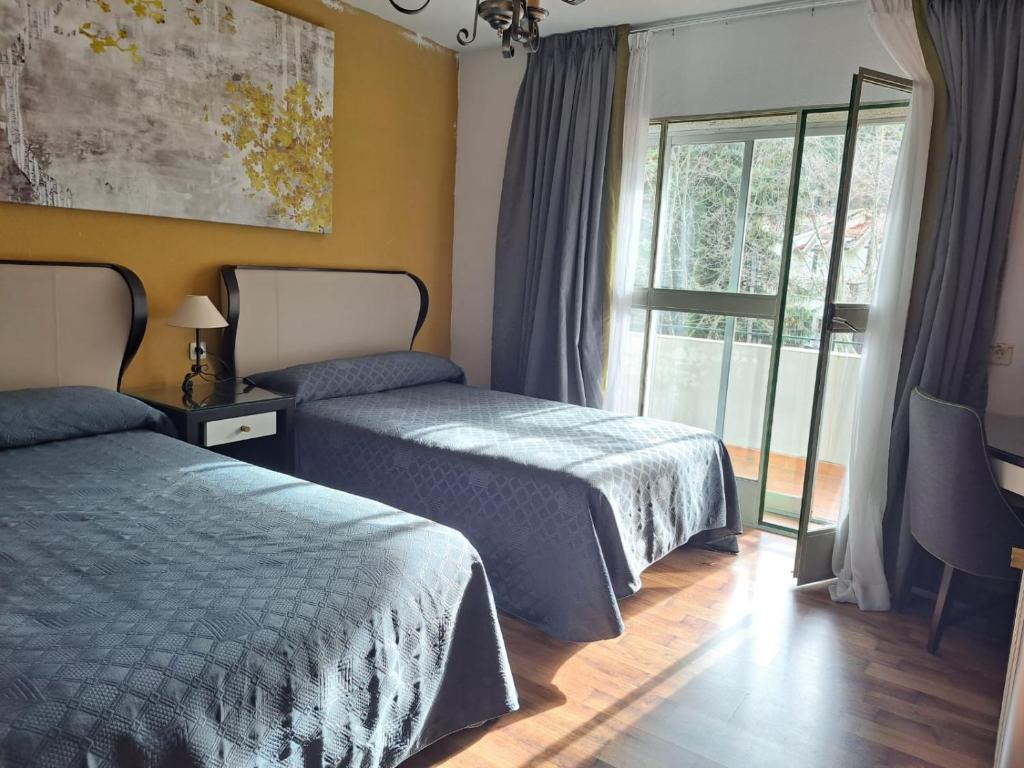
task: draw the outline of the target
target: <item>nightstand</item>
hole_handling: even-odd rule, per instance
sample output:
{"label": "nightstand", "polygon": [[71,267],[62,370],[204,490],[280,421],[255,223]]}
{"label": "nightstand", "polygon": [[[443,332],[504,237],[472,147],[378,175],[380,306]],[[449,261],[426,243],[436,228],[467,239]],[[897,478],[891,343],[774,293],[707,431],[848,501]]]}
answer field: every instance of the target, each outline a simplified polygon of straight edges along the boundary
{"label": "nightstand", "polygon": [[180,438],[191,444],[207,448],[225,455],[282,472],[291,473],[293,469],[293,432],[294,398],[245,384],[240,381],[216,384],[197,382],[191,396],[185,396],[178,386],[139,389],[123,393],[143,401],[166,414],[177,429]]}

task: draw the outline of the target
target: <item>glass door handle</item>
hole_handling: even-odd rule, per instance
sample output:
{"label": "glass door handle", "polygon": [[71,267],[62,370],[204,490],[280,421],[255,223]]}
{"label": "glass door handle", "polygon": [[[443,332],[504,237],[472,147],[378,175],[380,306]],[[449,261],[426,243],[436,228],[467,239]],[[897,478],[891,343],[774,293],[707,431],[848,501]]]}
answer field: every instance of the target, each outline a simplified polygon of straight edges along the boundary
{"label": "glass door handle", "polygon": [[870,310],[869,304],[854,304],[836,303],[829,306],[826,316],[826,326],[831,333],[864,333],[867,328]]}
{"label": "glass door handle", "polygon": [[834,316],[832,319],[829,329],[831,333],[856,333],[860,332],[853,324],[842,317]]}

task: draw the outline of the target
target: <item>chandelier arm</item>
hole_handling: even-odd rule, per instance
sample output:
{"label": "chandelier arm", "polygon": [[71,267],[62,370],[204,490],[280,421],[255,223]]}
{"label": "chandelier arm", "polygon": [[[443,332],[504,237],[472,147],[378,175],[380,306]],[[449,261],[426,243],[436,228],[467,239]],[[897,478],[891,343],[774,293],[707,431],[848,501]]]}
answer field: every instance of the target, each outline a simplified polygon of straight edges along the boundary
{"label": "chandelier arm", "polygon": [[512,34],[512,40],[519,42],[522,40],[522,26],[524,18],[526,15],[526,0],[513,0],[513,12],[510,30]]}
{"label": "chandelier arm", "polygon": [[540,34],[539,23],[534,19],[530,19],[529,30],[527,39],[524,43],[524,46],[529,53],[535,53],[539,50],[540,44]]}
{"label": "chandelier arm", "polygon": [[479,12],[479,4],[480,0],[474,0],[474,13],[472,30],[471,34],[468,28],[461,28],[457,34],[457,41],[464,46],[472,44],[475,40],[477,36],[479,21],[480,17]]}
{"label": "chandelier arm", "polygon": [[502,50],[503,58],[510,59],[514,57],[515,53],[515,49],[513,44],[512,31],[511,25],[502,32]]}
{"label": "chandelier arm", "polygon": [[404,7],[394,0],[389,0],[391,6],[401,13],[408,15],[416,15],[423,11],[430,4],[431,0],[424,0],[420,6],[415,8],[408,8]]}

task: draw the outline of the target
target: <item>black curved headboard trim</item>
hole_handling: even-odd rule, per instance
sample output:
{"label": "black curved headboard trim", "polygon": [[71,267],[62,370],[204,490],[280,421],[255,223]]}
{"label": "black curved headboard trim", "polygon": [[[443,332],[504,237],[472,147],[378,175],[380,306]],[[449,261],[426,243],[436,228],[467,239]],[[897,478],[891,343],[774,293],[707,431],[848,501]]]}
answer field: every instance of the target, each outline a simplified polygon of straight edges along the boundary
{"label": "black curved headboard trim", "polygon": [[420,297],[420,306],[416,324],[410,342],[410,349],[424,324],[429,310],[429,291],[424,281],[416,274],[403,270],[387,270],[340,268],[278,266],[271,265],[229,265],[221,268],[221,276],[227,298],[226,315],[228,326],[224,335],[223,359],[230,364],[233,372],[235,367],[235,352],[237,337],[237,327],[241,309],[240,291],[236,271],[245,270],[300,271],[314,272],[388,274],[404,275],[413,280],[417,287]]}
{"label": "black curved headboard trim", "polygon": [[103,262],[76,262],[0,259],[0,264],[8,264],[32,266],[46,266],[108,268],[118,273],[125,282],[129,290],[131,305],[131,315],[129,332],[117,377],[117,385],[120,390],[124,373],[138,351],[144,338],[148,322],[148,301],[144,285],[136,274],[130,269],[119,264]]}

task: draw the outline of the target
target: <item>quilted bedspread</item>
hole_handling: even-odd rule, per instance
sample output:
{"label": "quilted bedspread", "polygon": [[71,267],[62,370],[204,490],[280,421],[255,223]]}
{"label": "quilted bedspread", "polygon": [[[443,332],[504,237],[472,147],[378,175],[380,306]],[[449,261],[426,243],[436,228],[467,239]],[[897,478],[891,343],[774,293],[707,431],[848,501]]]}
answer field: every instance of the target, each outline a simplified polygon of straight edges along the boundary
{"label": "quilted bedspread", "polygon": [[235,462],[153,432],[137,430],[0,450],[0,766],[393,766],[418,749],[450,732],[515,710],[516,700],[489,587],[478,555],[460,533],[375,503]]}
{"label": "quilted bedspread", "polygon": [[735,551],[740,522],[735,480],[729,456],[720,439],[710,432],[667,422],[612,413],[443,382],[362,395],[324,399],[301,403],[296,416],[297,472],[304,478],[369,497],[455,528],[467,536],[484,560],[498,607],[568,641],[593,641],[621,634],[623,625],[616,600],[639,590],[642,570],[692,538]]}

